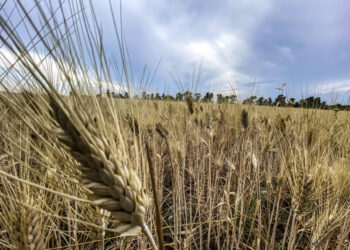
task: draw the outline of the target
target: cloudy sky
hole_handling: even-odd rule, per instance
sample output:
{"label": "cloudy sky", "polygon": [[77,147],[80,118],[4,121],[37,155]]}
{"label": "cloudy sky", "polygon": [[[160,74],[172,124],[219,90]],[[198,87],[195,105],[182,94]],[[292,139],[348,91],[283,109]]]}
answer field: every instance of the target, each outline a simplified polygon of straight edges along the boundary
{"label": "cloudy sky", "polygon": [[[284,93],[290,96],[303,97],[310,95],[320,95],[326,99],[337,96],[340,101],[348,103],[350,94],[350,4],[345,0],[304,1],[298,0],[289,1],[273,0],[234,0],[230,1],[216,0],[169,1],[159,0],[122,0],[123,26],[136,78],[141,75],[142,68],[146,63],[152,71],[162,57],[161,63],[151,87],[156,91],[178,91],[171,76],[182,75],[201,65],[201,82],[198,90],[204,92],[209,90],[215,92],[230,93],[234,84],[243,97],[251,94],[275,97],[280,92],[276,89],[284,82],[288,82]],[[108,0],[92,0],[103,30],[107,50],[113,51],[117,50],[117,46],[110,14]],[[114,2],[115,11],[119,12],[119,1]]]}

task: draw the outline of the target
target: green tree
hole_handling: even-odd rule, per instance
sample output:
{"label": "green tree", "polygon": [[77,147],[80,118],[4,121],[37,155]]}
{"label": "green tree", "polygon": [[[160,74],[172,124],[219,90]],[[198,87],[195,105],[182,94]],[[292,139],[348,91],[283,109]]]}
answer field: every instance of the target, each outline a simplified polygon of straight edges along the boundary
{"label": "green tree", "polygon": [[265,105],[267,105],[267,100],[263,97],[261,97],[257,99],[256,104],[260,106]]}
{"label": "green tree", "polygon": [[230,103],[236,103],[237,101],[237,96],[233,94],[229,96],[228,95],[228,99]]}
{"label": "green tree", "polygon": [[217,96],[217,103],[219,104],[224,102],[225,101],[223,95],[218,93]]}
{"label": "green tree", "polygon": [[155,98],[157,100],[161,100],[161,97],[159,93],[156,93]]}
{"label": "green tree", "polygon": [[196,102],[200,102],[201,96],[201,94],[199,93],[195,93],[194,95],[194,99]]}
{"label": "green tree", "polygon": [[207,94],[202,98],[202,101],[207,103],[212,102],[212,100],[214,96],[214,94],[209,92],[205,93]]}
{"label": "green tree", "polygon": [[268,106],[272,106],[273,105],[273,101],[271,97],[270,96],[267,100],[267,102]]}
{"label": "green tree", "polygon": [[244,101],[243,99],[243,104],[253,104],[254,102],[257,98],[257,96],[250,96],[250,97],[245,99]]}
{"label": "green tree", "polygon": [[179,92],[176,94],[176,98],[174,98],[178,101],[183,101],[184,97],[183,93]]}
{"label": "green tree", "polygon": [[276,106],[282,106],[280,107],[286,106],[286,97],[283,95],[282,94],[278,95],[275,99],[274,104]]}
{"label": "green tree", "polygon": [[292,107],[295,105],[295,98],[290,98],[288,101],[288,102],[287,106]]}

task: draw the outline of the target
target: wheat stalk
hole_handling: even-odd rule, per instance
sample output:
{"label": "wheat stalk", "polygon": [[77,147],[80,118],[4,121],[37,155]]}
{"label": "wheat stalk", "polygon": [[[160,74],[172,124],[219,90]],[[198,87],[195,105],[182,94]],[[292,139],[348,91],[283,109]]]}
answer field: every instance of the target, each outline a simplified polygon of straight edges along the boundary
{"label": "wheat stalk", "polygon": [[[106,228],[108,223],[108,220],[105,218],[110,216],[110,212],[106,210],[102,209],[99,209],[99,213],[101,214],[101,227]],[[103,230],[99,230],[98,234],[98,238],[100,239],[99,245],[99,249],[104,249],[104,243],[105,245],[104,237],[105,239],[106,230],[102,229]]]}

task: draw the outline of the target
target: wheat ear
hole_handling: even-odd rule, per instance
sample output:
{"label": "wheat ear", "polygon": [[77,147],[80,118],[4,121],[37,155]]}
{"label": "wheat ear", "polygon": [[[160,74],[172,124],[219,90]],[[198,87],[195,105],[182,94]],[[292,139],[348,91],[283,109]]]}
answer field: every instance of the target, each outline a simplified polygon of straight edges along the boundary
{"label": "wheat ear", "polygon": [[61,127],[53,129],[59,140],[68,147],[71,154],[80,164],[81,176],[81,181],[83,185],[93,193],[93,204],[110,212],[113,218],[117,220],[116,230],[123,236],[138,235],[142,230],[151,243],[153,248],[157,249],[154,240],[145,223],[145,215],[148,204],[148,199],[142,189],[141,182],[135,171],[127,162],[118,149],[112,150],[112,146],[103,133],[97,130],[92,121],[89,120],[87,115],[84,110],[78,110],[67,112],[61,103],[51,99],[52,116]]}
{"label": "wheat ear", "polygon": [[21,226],[21,236],[24,246],[25,249],[35,250],[39,250],[46,249],[43,235],[41,231],[41,224],[40,222],[41,220],[39,215],[35,210],[29,209],[22,207],[21,210],[21,217],[24,221]]}

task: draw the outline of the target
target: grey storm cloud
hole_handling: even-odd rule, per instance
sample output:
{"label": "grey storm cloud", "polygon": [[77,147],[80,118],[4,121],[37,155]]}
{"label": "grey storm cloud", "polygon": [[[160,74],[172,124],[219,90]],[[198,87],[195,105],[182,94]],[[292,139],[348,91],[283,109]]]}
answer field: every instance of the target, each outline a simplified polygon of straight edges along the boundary
{"label": "grey storm cloud", "polygon": [[[350,76],[348,68],[350,64],[350,57],[348,52],[350,48],[350,25],[349,6],[345,0],[327,1],[237,1],[134,1],[123,1],[123,10],[124,26],[128,44],[133,53],[133,60],[136,64],[147,63],[155,64],[160,57],[164,56],[158,75],[159,84],[170,81],[168,74],[173,69],[180,69],[190,64],[198,63],[203,60],[203,78],[204,84],[209,83],[212,90],[219,91],[227,89],[229,80],[238,82],[243,91],[247,90],[249,83],[255,82],[261,94],[273,95],[277,93],[275,88],[283,82],[287,82],[290,89],[295,95],[306,94],[323,94],[329,91],[338,91],[344,93],[348,93],[350,89]],[[101,10],[105,8],[100,5]]]}

